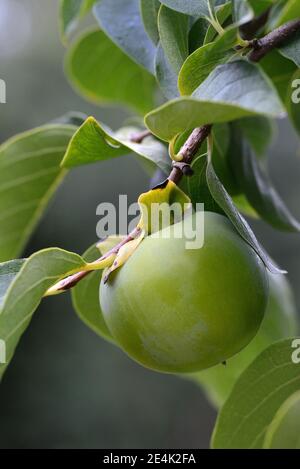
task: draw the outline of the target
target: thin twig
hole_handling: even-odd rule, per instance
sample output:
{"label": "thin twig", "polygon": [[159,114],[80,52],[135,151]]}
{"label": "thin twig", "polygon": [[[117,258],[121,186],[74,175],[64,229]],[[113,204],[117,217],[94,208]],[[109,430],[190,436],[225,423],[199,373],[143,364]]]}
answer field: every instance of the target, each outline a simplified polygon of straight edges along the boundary
{"label": "thin twig", "polygon": [[248,58],[253,62],[257,62],[261,60],[265,55],[275,48],[280,46],[294,35],[300,28],[300,19],[296,19],[298,20],[293,20],[285,24],[273,31],[268,34],[262,38],[253,40],[249,42],[249,46],[253,49]]}
{"label": "thin twig", "polygon": [[145,130],[138,133],[134,134],[130,137],[130,141],[134,143],[138,143],[138,144],[142,143],[145,138],[152,135],[151,131],[147,130]]}

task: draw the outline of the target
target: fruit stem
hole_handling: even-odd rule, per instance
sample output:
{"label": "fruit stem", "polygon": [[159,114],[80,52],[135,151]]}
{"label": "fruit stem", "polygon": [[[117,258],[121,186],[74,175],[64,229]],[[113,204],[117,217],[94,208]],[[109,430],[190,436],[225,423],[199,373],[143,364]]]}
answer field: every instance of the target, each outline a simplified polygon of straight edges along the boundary
{"label": "fruit stem", "polygon": [[[184,144],[181,148],[177,156],[180,155],[181,157],[181,161],[187,165],[191,163],[194,157],[198,151],[202,143],[205,141],[211,130],[212,126],[213,125],[209,124],[194,129]],[[168,179],[178,185],[183,175],[183,172],[178,165],[174,165]]]}

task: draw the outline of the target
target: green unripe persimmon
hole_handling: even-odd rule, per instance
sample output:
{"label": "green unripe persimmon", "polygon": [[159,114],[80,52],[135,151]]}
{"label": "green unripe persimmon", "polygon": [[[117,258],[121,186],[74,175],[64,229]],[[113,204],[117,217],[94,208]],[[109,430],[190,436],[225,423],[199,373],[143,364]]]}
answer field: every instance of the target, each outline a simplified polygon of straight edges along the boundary
{"label": "green unripe persimmon", "polygon": [[[129,356],[144,366],[161,372],[184,373],[196,371],[211,367],[228,359],[244,348],[253,338],[257,332],[263,319],[268,297],[268,279],[265,267],[260,259],[249,245],[244,242],[227,219],[221,215],[205,211],[204,236],[204,246],[199,249],[186,249],[186,240],[182,233],[182,221],[172,226],[169,238],[148,236],[129,259],[120,269],[112,273],[107,283],[101,282],[100,291],[100,302],[106,324],[116,342]],[[184,223],[193,223],[194,216],[185,219]]]}

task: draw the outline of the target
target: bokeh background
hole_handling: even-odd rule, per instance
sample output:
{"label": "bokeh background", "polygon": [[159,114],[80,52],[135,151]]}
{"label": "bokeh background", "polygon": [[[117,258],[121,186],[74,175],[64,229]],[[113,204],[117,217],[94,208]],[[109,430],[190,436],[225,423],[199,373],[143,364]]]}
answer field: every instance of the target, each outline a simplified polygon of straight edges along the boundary
{"label": "bokeh background", "polygon": [[[216,415],[199,388],[192,383],[178,378],[147,371],[130,360],[119,350],[100,339],[78,320],[72,309],[70,298],[67,294],[43,302],[22,339],[14,358],[0,386],[0,448],[207,448]],[[124,110],[95,107],[78,97],[68,83],[63,72],[64,49],[60,41],[57,15],[58,0],[0,0],[0,77],[7,83],[7,104],[0,104],[0,142],[17,133],[50,121],[70,110],[81,111],[94,116],[116,129],[128,115]],[[96,207],[102,201],[118,202],[118,194],[128,194],[129,203],[135,201],[137,197],[148,185],[147,176],[131,156],[119,158],[117,166],[115,161],[73,170],[58,191],[26,250],[25,255],[49,246],[57,246],[80,253],[95,241]],[[270,151],[271,174],[276,185],[294,214],[300,219],[299,188],[300,163],[299,150],[299,139],[286,121],[280,123],[277,137]],[[298,306],[300,306],[300,240],[299,236],[279,233],[262,223],[254,222],[254,227],[259,238],[278,263],[288,270]],[[93,20],[88,17],[86,26]]]}

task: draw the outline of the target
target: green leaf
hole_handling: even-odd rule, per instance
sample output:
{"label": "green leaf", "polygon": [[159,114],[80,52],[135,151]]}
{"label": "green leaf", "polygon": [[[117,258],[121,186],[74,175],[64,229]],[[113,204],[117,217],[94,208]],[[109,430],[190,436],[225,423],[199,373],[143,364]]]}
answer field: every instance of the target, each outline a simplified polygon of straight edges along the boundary
{"label": "green leaf", "polygon": [[194,92],[192,96],[173,100],[149,113],[145,118],[146,124],[151,131],[161,139],[169,141],[178,134],[186,130],[210,123],[228,122],[240,118],[257,114],[272,117],[280,117],[284,116],[284,110],[276,92],[269,81],[257,66],[244,61],[238,61],[218,66]]}
{"label": "green leaf", "polygon": [[232,199],[234,204],[240,212],[244,215],[252,218],[257,219],[259,218],[258,214],[255,211],[253,207],[252,207],[247,199],[244,194],[240,194],[232,196]]}
{"label": "green leaf", "polygon": [[75,29],[80,19],[82,19],[91,9],[96,0],[61,0],[60,5],[60,12],[61,32],[62,38],[65,40],[68,35]]}
{"label": "green leaf", "polygon": [[66,62],[66,72],[71,82],[79,93],[85,98],[91,101],[102,105],[110,103],[124,104],[142,113],[146,112],[153,107],[153,98],[155,87],[155,80],[149,73],[140,67],[128,57],[100,30],[86,32],[70,49],[67,55]]}
{"label": "green leaf", "polygon": [[285,57],[293,61],[298,68],[300,68],[300,31],[299,31],[288,41],[285,42],[283,46],[282,46],[278,49],[281,54]]}
{"label": "green leaf", "polygon": [[288,90],[287,89],[287,84],[290,80],[295,72],[296,68],[295,64],[290,60],[284,57],[280,54],[278,50],[274,50],[267,54],[260,62],[260,66],[268,76],[272,82],[278,93],[282,101],[285,102]]}
{"label": "green leaf", "polygon": [[230,0],[229,1],[229,2],[226,0],[211,0],[215,6],[215,11],[217,11],[221,8],[222,8],[223,5],[227,3],[230,3]]}
{"label": "green leaf", "polygon": [[292,77],[289,84],[286,102],[289,116],[296,130],[300,133],[300,70],[297,70],[295,74]]}
{"label": "green leaf", "polygon": [[238,120],[236,123],[241,130],[244,136],[257,156],[264,157],[268,147],[271,143],[274,135],[274,122],[270,119],[263,116],[257,116],[253,117],[248,117]]}
{"label": "green leaf", "polygon": [[[100,306],[99,297],[99,288],[103,271],[96,271],[92,272],[78,283],[71,291],[73,306],[80,319],[90,328],[96,333],[105,339],[114,342],[114,341],[105,323]],[[100,257],[100,251],[94,244],[83,254],[83,258],[88,262],[92,262],[96,260]]]}
{"label": "green leaf", "polygon": [[243,138],[240,132],[235,128],[233,133],[234,135],[234,151],[231,152],[231,157],[232,167],[243,193],[245,194],[248,200],[260,217],[274,227],[283,231],[300,232],[300,224],[289,211],[273,186],[265,169],[263,169],[249,145]]}
{"label": "green leaf", "polygon": [[298,391],[291,395],[282,405],[277,412],[267,431],[263,447],[266,449],[300,449],[300,391]]}
{"label": "green leaf", "polygon": [[300,5],[299,0],[288,0],[284,5],[278,18],[276,26],[279,26],[290,21],[295,19],[299,19],[300,15]]}
{"label": "green leaf", "polygon": [[102,0],[94,6],[93,12],[95,17],[103,31],[110,37],[113,42],[138,64],[142,66],[153,74],[154,68],[155,46],[144,29],[144,25],[141,17],[140,4],[139,0]]}
{"label": "green leaf", "polygon": [[237,28],[234,27],[227,30],[215,41],[201,47],[192,53],[184,62],[180,71],[178,79],[178,85],[181,95],[191,95],[196,88],[206,79],[216,66],[224,63],[235,54],[235,51],[231,50],[237,43]]}
{"label": "green leaf", "polygon": [[5,296],[10,285],[20,270],[25,261],[25,259],[15,259],[17,260],[8,261],[0,264],[0,308],[1,310],[5,297]]}
{"label": "green leaf", "polygon": [[252,20],[254,16],[254,12],[251,6],[247,0],[232,0],[232,4],[233,20],[235,24],[240,25],[241,25],[248,22]]}
{"label": "green leaf", "polygon": [[179,93],[177,85],[177,76],[174,70],[167,59],[163,50],[159,43],[157,50],[155,62],[155,68],[157,81],[166,99],[170,100],[175,98],[179,96]]}
{"label": "green leaf", "polygon": [[117,132],[113,132],[106,127],[102,127],[93,117],[89,117],[75,133],[70,142],[61,165],[68,168],[87,164],[94,163],[133,152],[153,163],[165,172],[168,172],[170,168],[170,160],[166,146],[153,137],[147,137],[140,143],[134,143],[129,139],[140,131],[138,128],[130,127],[125,127]]}
{"label": "green leaf", "polygon": [[236,142],[236,135],[237,129],[242,132],[243,136],[249,143],[252,148],[265,151],[266,147],[270,142],[272,135],[272,128],[269,120],[263,117],[256,116],[255,118],[246,118],[235,121],[233,126],[226,124],[215,124],[212,129],[213,141],[214,141],[212,159],[214,168],[219,178],[227,191],[234,200],[235,205],[248,215],[258,217],[257,213],[245,197],[241,192],[241,188],[234,170],[236,163],[236,159],[241,157],[240,149],[241,149],[240,141]]}
{"label": "green leaf", "polygon": [[273,419],[275,414],[288,397],[300,389],[300,381],[299,364],[293,363],[291,354],[295,351],[292,347],[293,339],[286,339],[272,345],[262,352],[243,373],[235,385],[231,394],[219,414],[213,436],[212,443],[213,448],[235,449],[244,448],[262,448],[266,432]]}
{"label": "green leaf", "polygon": [[[284,110],[273,87],[267,78],[257,66],[242,60],[238,60],[234,62],[218,66],[200,86],[193,92],[193,97],[200,99],[206,99],[215,102],[226,102],[260,114],[269,114],[274,117],[278,117],[284,115]],[[236,83],[239,83],[238,88]]]}
{"label": "green leaf", "polygon": [[227,0],[160,0],[161,3],[174,10],[188,15],[193,16],[199,17],[200,16],[209,18],[210,16],[209,5],[213,14],[214,12],[215,6],[218,7],[224,4]]}
{"label": "green leaf", "polygon": [[70,141],[62,162],[61,166],[69,168],[86,164],[95,163],[95,162],[120,156],[128,153],[128,149],[124,148],[121,144],[112,137],[112,132],[109,134],[106,128],[102,128],[100,124],[92,117],[88,117],[85,121],[75,133]]}
{"label": "green leaf", "polygon": [[208,23],[204,18],[200,18],[194,22],[189,32],[189,47],[190,53],[194,52],[197,49],[203,45],[206,34],[207,33]]}
{"label": "green leaf", "polygon": [[230,128],[228,124],[218,124],[213,126],[212,130],[213,142],[212,160],[213,166],[218,177],[227,191],[232,196],[240,194],[240,189],[233,172],[230,164],[231,160],[230,156],[234,146],[232,141],[231,136]]}
{"label": "green leaf", "polygon": [[213,197],[217,203],[225,213],[232,223],[240,235],[253,249],[261,259],[270,272],[275,273],[285,273],[276,267],[264,250],[260,245],[248,223],[238,211],[229,195],[219,179],[215,171],[211,161],[208,164],[206,174],[208,187]]}
{"label": "green leaf", "polygon": [[271,6],[268,16],[267,22],[265,26],[265,31],[270,32],[276,28],[277,26],[277,22],[281,14],[281,13],[283,6],[283,2],[287,2],[287,0],[278,0],[275,4]]}
{"label": "green leaf", "polygon": [[265,12],[266,10],[274,5],[274,0],[248,0],[248,2],[252,8],[254,12],[255,16],[258,16]]}
{"label": "green leaf", "polygon": [[4,261],[18,256],[24,247],[28,239],[40,218],[49,200],[67,172],[60,168],[60,163],[70,139],[76,130],[74,126],[52,124],[31,130],[15,136],[0,146],[0,219],[1,223],[0,238],[0,260]]}
{"label": "green leaf", "polygon": [[148,35],[154,44],[158,44],[159,40],[158,24],[158,13],[160,6],[159,0],[140,0],[141,15],[145,29]]}
{"label": "green leaf", "polygon": [[149,136],[143,139],[142,143],[135,143],[130,140],[133,134],[139,133],[140,129],[133,127],[125,127],[121,128],[113,134],[113,138],[114,138],[124,146],[128,150],[150,162],[155,164],[158,167],[164,172],[168,174],[171,168],[171,162],[168,151],[167,147],[161,142],[152,136]]}
{"label": "green leaf", "polygon": [[178,74],[181,67],[189,52],[188,47],[189,17],[181,13],[175,11],[163,5],[162,5],[159,11],[158,21],[158,25],[161,45],[164,51],[166,57],[171,66],[177,74]]}
{"label": "green leaf", "polygon": [[201,155],[194,159],[192,165],[193,175],[187,179],[187,192],[193,204],[199,203],[203,203],[206,211],[210,211],[218,213],[223,213],[222,209],[219,206],[215,201],[211,194],[207,184],[206,177],[207,162],[207,158],[206,153],[205,155]]}
{"label": "green leaf", "polygon": [[[11,360],[21,336],[29,324],[32,316],[40,303],[43,296],[50,286],[60,279],[70,274],[81,270],[86,265],[81,257],[75,254],[59,249],[54,248],[40,251],[34,254],[25,261],[11,261],[16,264],[10,263],[10,267],[15,271],[9,284],[7,277],[0,275],[0,282],[3,280],[5,285],[9,285],[2,300],[2,306],[0,312],[0,338],[6,342],[7,363],[0,365],[0,378],[2,377],[5,370]],[[7,271],[7,262],[0,267],[0,272]]]}
{"label": "green leaf", "polygon": [[188,0],[190,1],[184,0],[160,0],[161,3],[174,10],[188,15],[195,16],[209,16],[208,1],[206,0]]}

